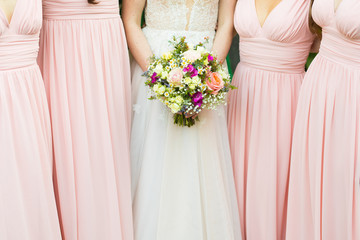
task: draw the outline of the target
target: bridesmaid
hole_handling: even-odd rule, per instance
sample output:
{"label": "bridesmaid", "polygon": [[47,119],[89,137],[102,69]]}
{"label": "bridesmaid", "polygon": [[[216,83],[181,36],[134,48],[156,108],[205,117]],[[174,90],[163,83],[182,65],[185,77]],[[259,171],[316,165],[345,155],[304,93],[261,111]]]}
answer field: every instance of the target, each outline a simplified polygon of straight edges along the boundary
{"label": "bridesmaid", "polygon": [[44,20],[40,43],[41,49],[39,58],[49,102],[52,121],[54,151],[56,170],[56,183],[58,205],[62,227],[63,238],[67,240],[97,240],[101,239],[112,240],[133,240],[132,227],[129,146],[130,122],[130,71],[127,48],[117,0],[43,0]]}
{"label": "bridesmaid", "polygon": [[41,0],[0,0],[0,154],[0,240],[60,240],[61,236],[52,182],[52,154],[50,120],[43,81],[36,60],[38,52],[39,35],[41,26],[41,15],[42,11]]}
{"label": "bridesmaid", "polygon": [[287,239],[292,240],[360,240],[360,96],[360,0],[315,0],[313,8],[313,19],[323,28],[323,37],[319,53],[307,73],[300,93],[298,110],[295,122],[291,170],[290,175],[287,234]]}
{"label": "bridesmaid", "polygon": [[243,239],[248,240],[280,240],[285,239],[285,234],[287,193],[292,131],[299,89],[304,75],[304,66],[312,44],[314,37],[310,30],[308,19],[311,0],[238,0],[235,15],[235,27],[240,36],[240,57],[241,61],[236,70],[233,81],[238,90],[231,93],[228,111],[228,128],[231,147]]}

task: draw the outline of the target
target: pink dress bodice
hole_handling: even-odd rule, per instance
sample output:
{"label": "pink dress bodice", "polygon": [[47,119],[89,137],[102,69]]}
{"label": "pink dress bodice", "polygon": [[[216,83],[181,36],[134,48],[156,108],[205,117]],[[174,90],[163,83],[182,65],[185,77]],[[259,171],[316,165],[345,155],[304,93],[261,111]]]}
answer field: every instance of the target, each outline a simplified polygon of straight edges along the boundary
{"label": "pink dress bodice", "polygon": [[39,36],[42,23],[42,13],[41,0],[18,0],[9,23],[4,11],[0,10],[0,154],[0,239],[44,239],[61,240],[61,236],[53,186],[52,165],[51,132],[50,119],[43,80],[36,60],[39,50]]}
{"label": "pink dress bodice", "polygon": [[359,187],[360,173],[359,163],[360,139],[359,135],[360,96],[360,0],[343,0],[335,10],[335,0],[314,0],[312,12],[315,22],[322,27],[322,39],[319,53],[311,65],[302,84],[297,109],[292,145],[291,167],[290,172],[286,238],[293,240],[340,240],[360,240],[360,191]]}
{"label": "pink dress bodice", "polygon": [[334,0],[315,0],[313,7],[313,17],[317,24],[323,28],[323,36],[320,51],[321,55],[331,60],[358,68],[360,67],[360,0],[342,0],[342,1],[336,10],[335,7]]}
{"label": "pink dress bodice", "polygon": [[242,63],[247,64],[254,67],[272,71],[276,71],[292,73],[300,73],[304,71],[304,65],[314,38],[308,27],[308,21],[310,5],[310,0],[282,0],[269,15],[263,25],[260,25],[256,11],[255,4],[255,0],[239,0],[237,4],[235,15],[235,27],[240,36],[240,53]]}
{"label": "pink dress bodice", "polygon": [[87,0],[43,0],[43,4],[44,18],[49,19],[78,19],[95,18],[93,17],[100,18],[119,17],[119,5],[118,0],[99,0],[97,4],[89,4]]}
{"label": "pink dress bodice", "polygon": [[18,0],[18,1],[14,10],[11,22],[9,23],[3,11],[0,8],[0,53],[0,70],[9,70],[29,66],[35,64],[39,46],[39,34],[42,22],[42,17],[41,0],[27,1],[29,0]]}

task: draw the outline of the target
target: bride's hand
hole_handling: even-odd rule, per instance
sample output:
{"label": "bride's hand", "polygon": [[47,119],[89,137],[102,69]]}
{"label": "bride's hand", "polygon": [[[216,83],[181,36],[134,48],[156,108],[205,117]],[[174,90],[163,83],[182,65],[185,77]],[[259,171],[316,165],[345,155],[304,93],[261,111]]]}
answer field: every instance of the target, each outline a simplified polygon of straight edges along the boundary
{"label": "bride's hand", "polygon": [[185,118],[190,118],[195,119],[198,115],[198,113],[190,112],[191,113],[187,113],[183,114],[185,115]]}

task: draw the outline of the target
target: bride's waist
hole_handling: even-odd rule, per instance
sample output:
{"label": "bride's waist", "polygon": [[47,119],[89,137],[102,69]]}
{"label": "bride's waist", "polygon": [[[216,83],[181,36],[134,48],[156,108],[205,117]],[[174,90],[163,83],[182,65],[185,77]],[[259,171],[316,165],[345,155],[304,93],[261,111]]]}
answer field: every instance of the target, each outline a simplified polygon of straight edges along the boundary
{"label": "bride's waist", "polygon": [[203,38],[207,37],[210,38],[209,40],[214,38],[215,34],[215,30],[211,31],[194,31],[184,30],[164,29],[158,29],[150,27],[144,27],[142,30],[146,36],[156,36],[156,39],[159,40],[163,39],[165,40],[166,39],[162,37],[170,36],[172,37],[174,36],[179,37],[184,36],[186,37],[188,41],[192,41],[193,38]]}
{"label": "bride's waist", "polygon": [[146,26],[142,29],[148,31],[165,32],[174,32],[191,33],[213,33],[216,31],[214,30],[204,30],[200,31],[194,30],[188,30],[172,28],[168,28],[166,29],[162,28],[158,28],[150,26]]}
{"label": "bride's waist", "polygon": [[161,53],[169,50],[169,40],[171,40],[175,37],[186,37],[187,42],[195,45],[201,42],[206,42],[205,38],[208,38],[208,42],[207,47],[211,49],[215,34],[215,30],[213,31],[197,31],[175,30],[169,29],[169,30],[150,28],[152,27],[146,27],[142,29],[147,39],[150,46],[155,54]]}

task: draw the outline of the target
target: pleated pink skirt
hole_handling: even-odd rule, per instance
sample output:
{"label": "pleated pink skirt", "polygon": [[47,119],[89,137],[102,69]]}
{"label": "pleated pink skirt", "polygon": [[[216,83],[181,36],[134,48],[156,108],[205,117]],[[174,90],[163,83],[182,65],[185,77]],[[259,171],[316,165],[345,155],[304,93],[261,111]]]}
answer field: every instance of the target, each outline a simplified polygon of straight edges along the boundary
{"label": "pleated pink skirt", "polygon": [[129,140],[130,130],[130,71],[127,47],[122,24],[119,15],[113,14],[108,17],[104,15],[99,17],[87,15],[87,19],[44,19],[40,43],[41,47],[39,61],[42,71],[49,101],[52,123],[54,152],[56,167],[56,178],[57,198],[64,239],[69,240],[79,239],[84,240],[128,240],[132,239],[132,226],[130,176]]}
{"label": "pleated pink skirt", "polygon": [[[360,239],[360,108],[360,65],[343,64],[338,61],[346,61],[345,56],[335,61],[321,54],[313,62],[304,80],[299,98],[299,104],[295,123],[291,169],[290,176],[287,239],[292,240],[355,240]],[[329,52],[331,56],[336,56],[334,52]],[[344,49],[347,47],[343,42]],[[356,55],[358,60],[360,55]]]}
{"label": "pleated pink skirt", "polygon": [[239,208],[241,227],[244,240],[280,240],[285,238],[286,212],[287,194],[293,125],[295,116],[298,94],[303,77],[303,73],[294,74],[263,70],[249,66],[245,63],[239,63],[234,76],[233,83],[238,89],[230,93],[228,109],[228,126],[230,143]]}
{"label": "pleated pink skirt", "polygon": [[9,70],[0,71],[0,197],[0,240],[60,240],[61,238],[53,188],[52,174],[53,170],[50,121],[43,81],[37,65]]}

